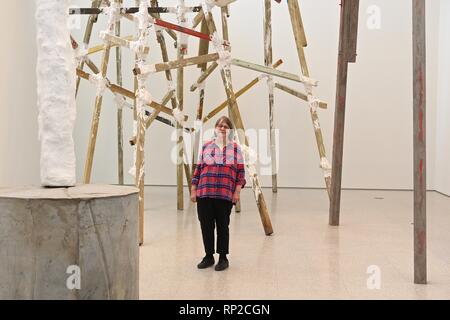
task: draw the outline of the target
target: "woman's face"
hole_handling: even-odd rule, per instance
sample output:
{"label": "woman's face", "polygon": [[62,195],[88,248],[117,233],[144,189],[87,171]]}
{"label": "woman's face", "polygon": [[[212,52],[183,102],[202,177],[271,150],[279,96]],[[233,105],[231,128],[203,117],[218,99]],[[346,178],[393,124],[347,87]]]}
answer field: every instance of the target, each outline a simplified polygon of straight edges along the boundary
{"label": "woman's face", "polygon": [[221,121],[215,128],[217,136],[222,138],[224,139],[226,138],[229,131],[230,131],[230,127],[225,123],[227,122]]}

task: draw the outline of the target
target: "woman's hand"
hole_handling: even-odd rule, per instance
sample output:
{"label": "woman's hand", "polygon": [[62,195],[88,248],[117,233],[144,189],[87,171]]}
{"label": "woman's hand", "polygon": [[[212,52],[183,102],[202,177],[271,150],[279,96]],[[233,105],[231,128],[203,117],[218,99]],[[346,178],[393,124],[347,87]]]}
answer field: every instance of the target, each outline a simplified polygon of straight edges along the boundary
{"label": "woman's hand", "polygon": [[234,192],[232,199],[232,203],[235,204],[240,201],[240,192],[236,192],[238,191]]}
{"label": "woman's hand", "polygon": [[197,191],[196,187],[193,186],[191,189],[191,201],[194,203],[198,202],[197,201],[196,191]]}
{"label": "woman's hand", "polygon": [[242,188],[239,184],[236,188],[236,189],[233,195],[232,200],[233,204],[235,204],[240,201],[240,193]]}

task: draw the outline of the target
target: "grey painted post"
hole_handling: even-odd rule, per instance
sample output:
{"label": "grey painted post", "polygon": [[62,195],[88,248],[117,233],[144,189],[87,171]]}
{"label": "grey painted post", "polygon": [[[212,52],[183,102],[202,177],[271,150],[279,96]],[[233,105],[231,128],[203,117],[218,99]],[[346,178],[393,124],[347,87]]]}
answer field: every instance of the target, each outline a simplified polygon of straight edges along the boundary
{"label": "grey painted post", "polygon": [[[124,185],[124,163],[123,158],[124,160],[123,143],[123,110],[120,108],[118,108],[117,113],[117,131],[118,153],[118,181],[119,185]],[[122,67],[122,48],[118,45],[116,49],[116,68],[117,82],[118,86],[123,86]],[[116,22],[115,31],[116,36],[121,37],[121,24],[120,20]],[[120,5],[123,5],[123,0],[120,0]]]}
{"label": "grey painted post", "polygon": [[341,17],[340,28],[339,51],[336,98],[336,105],[334,125],[332,174],[331,185],[331,199],[329,217],[329,224],[335,227],[339,225],[341,189],[343,150],[344,139],[345,117],[347,83],[348,63],[352,62],[356,62],[356,56],[359,4],[359,0],[341,0]]}
{"label": "grey painted post", "polygon": [[413,93],[414,101],[413,105],[414,139],[414,283],[419,284],[427,284],[426,254],[426,37],[425,32],[426,28],[425,17],[425,0],[413,0]]}

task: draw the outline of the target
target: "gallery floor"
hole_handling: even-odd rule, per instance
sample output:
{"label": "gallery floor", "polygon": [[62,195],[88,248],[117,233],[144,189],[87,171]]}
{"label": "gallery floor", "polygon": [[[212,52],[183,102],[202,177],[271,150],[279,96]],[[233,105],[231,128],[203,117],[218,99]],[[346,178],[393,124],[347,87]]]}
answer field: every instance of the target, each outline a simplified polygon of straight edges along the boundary
{"label": "gallery floor", "polygon": [[[217,272],[212,268],[200,271],[195,267],[204,254],[195,205],[189,202],[186,189],[185,211],[176,211],[176,187],[146,187],[145,242],[140,251],[140,299],[369,299],[450,299],[450,198],[434,192],[428,192],[428,285],[413,285],[412,191],[367,191],[345,190],[342,196],[341,227],[329,227],[328,222],[328,206],[327,195],[324,190],[294,189],[279,189],[278,194],[273,195],[270,189],[265,189],[266,201],[270,211],[275,234],[270,237],[265,237],[251,189],[245,188],[242,195],[242,212],[237,214],[233,212],[230,227],[230,268],[223,272]],[[379,270],[380,289],[373,289],[369,284],[376,284],[374,271]]]}

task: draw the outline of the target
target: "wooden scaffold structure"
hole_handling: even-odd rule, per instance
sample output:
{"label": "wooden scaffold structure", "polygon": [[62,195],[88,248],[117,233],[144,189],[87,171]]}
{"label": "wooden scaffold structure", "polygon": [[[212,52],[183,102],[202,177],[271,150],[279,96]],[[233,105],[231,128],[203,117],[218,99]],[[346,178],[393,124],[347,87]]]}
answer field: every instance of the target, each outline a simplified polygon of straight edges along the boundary
{"label": "wooden scaffold structure", "polygon": [[[134,169],[135,183],[140,191],[139,215],[140,219],[140,244],[144,243],[143,230],[144,222],[145,134],[153,122],[158,121],[177,129],[177,210],[183,210],[183,187],[184,175],[189,186],[195,163],[190,167],[187,162],[187,152],[183,138],[183,132],[194,134],[193,161],[198,153],[201,127],[219,113],[226,109],[236,131],[236,138],[241,147],[265,234],[270,236],[273,232],[271,221],[255,166],[249,159],[254,151],[250,149],[237,99],[264,79],[268,87],[270,139],[272,166],[272,192],[277,192],[275,125],[275,103],[274,94],[275,88],[296,97],[308,104],[327,191],[331,195],[331,168],[327,157],[317,110],[327,108],[327,103],[313,95],[318,82],[311,78],[305,52],[307,41],[298,0],[287,0],[287,9],[291,22],[300,67],[298,74],[279,70],[282,60],[274,61],[272,49],[272,0],[262,0],[264,7],[264,65],[238,59],[232,56],[228,29],[229,7],[235,0],[198,0],[198,6],[187,7],[184,0],[177,0],[177,7],[162,7],[159,0],[135,0],[135,7],[123,8],[123,0],[92,0],[92,7],[70,9],[70,14],[80,14],[89,15],[83,43],[79,44],[72,36],[72,44],[79,60],[77,90],[81,78],[90,81],[97,89],[84,172],[84,183],[90,183],[104,92],[110,90],[118,106],[117,121],[119,183],[123,184],[124,179],[123,146],[123,108],[127,107],[134,112],[134,135],[129,141],[135,148]],[[198,91],[199,97],[194,125],[189,128],[185,114],[184,97],[185,93],[184,68],[196,65],[200,71],[199,79],[189,88],[191,92]],[[205,115],[205,81],[217,68],[220,73],[227,99]],[[154,101],[147,87],[147,81],[152,74],[165,72],[168,90],[161,102]],[[125,48],[135,53],[135,65],[133,70],[134,88],[130,90],[123,87],[123,69],[121,52]],[[255,71],[260,75],[235,92],[233,85],[231,65]],[[97,46],[90,46],[93,27],[100,15],[108,18],[107,28],[98,34],[104,43]],[[162,59],[161,63],[151,64],[147,60],[153,49],[149,43],[149,34],[152,29],[155,33]],[[137,26],[136,35],[124,37],[121,33],[121,23],[123,19],[134,22]],[[112,83],[107,72],[112,48],[116,48],[116,83]],[[198,56],[188,57],[187,37],[199,38]],[[173,40],[177,51],[177,59],[170,61],[166,36]],[[274,78],[289,80],[303,85],[303,91],[274,81]],[[222,31],[220,35],[213,16],[213,10],[220,10]],[[90,59],[90,54],[102,53],[100,68]],[[177,24],[164,20],[165,14],[176,14]],[[176,70],[176,83],[174,86],[172,70]],[[281,5],[282,0],[274,0]],[[235,210],[240,211],[240,203]],[[86,65],[91,71],[85,71]]]}

